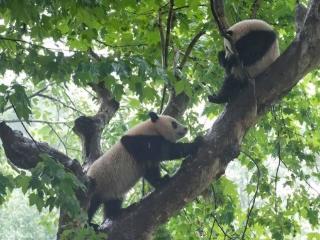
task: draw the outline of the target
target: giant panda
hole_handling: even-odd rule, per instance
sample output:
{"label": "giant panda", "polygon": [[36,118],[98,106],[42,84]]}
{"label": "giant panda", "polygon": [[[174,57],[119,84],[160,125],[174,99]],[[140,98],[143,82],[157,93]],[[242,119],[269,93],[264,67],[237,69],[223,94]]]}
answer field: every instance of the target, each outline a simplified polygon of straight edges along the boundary
{"label": "giant panda", "polygon": [[102,203],[104,206],[104,218],[111,221],[117,217],[121,211],[122,200],[124,196],[137,182],[143,176],[153,187],[157,188],[169,180],[169,175],[161,177],[160,172],[160,161],[171,160],[181,158],[196,153],[202,137],[197,138],[193,143],[176,143],[180,138],[184,137],[188,129],[172,117],[164,115],[159,115],[150,111],[148,120],[139,124],[126,132],[119,142],[114,145],[91,165],[88,170],[87,174],[93,183],[93,187],[88,208],[88,224],[97,227],[97,225],[91,223],[92,217]]}
{"label": "giant panda", "polygon": [[[227,31],[239,55],[239,59],[242,63],[250,77],[254,78],[261,73],[265,71],[267,67],[277,59],[280,55],[278,41],[276,33],[270,25],[264,21],[256,19],[250,19],[248,20],[244,20],[237,23],[230,27]],[[225,70],[225,78],[222,86],[218,93],[213,95],[208,96],[209,101],[215,103],[221,103],[230,102],[248,83],[248,79],[244,79],[241,73],[241,66],[232,50],[230,42],[226,39],[224,39],[224,51],[219,52],[218,58],[220,64]]]}

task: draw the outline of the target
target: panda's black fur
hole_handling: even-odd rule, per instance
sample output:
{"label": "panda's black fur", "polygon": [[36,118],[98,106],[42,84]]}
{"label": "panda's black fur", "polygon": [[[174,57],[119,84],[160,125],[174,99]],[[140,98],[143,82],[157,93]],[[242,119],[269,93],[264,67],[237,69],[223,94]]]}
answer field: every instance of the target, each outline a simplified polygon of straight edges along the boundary
{"label": "panda's black fur", "polygon": [[[269,24],[261,20],[255,19],[248,20],[244,20],[237,23],[230,27],[227,32],[230,36],[239,55],[239,59],[247,71],[250,77],[254,78],[261,73],[266,70],[266,68],[278,58],[279,54],[279,49],[277,37],[275,32]],[[243,79],[243,75],[241,72],[241,66],[237,59],[232,51],[231,45],[227,39],[224,39],[224,51],[220,51],[218,57],[220,65],[225,69],[225,78],[222,86],[218,93],[214,95],[210,95],[208,98],[210,102],[217,103],[221,103],[230,102],[248,83],[248,79]]]}
{"label": "panda's black fur", "polygon": [[102,203],[104,206],[104,218],[112,220],[120,214],[122,201],[124,196],[135,184],[143,176],[153,187],[158,188],[170,179],[168,175],[161,177],[159,165],[161,161],[178,159],[197,152],[201,137],[191,143],[177,143],[176,141],[183,137],[187,132],[187,128],[181,124],[175,119],[169,116],[160,115],[153,112],[149,113],[150,119],[137,125],[126,133],[119,142],[114,145],[90,166],[87,174],[94,184],[94,188],[91,194],[90,201],[88,208],[88,221],[90,225],[93,216]]}

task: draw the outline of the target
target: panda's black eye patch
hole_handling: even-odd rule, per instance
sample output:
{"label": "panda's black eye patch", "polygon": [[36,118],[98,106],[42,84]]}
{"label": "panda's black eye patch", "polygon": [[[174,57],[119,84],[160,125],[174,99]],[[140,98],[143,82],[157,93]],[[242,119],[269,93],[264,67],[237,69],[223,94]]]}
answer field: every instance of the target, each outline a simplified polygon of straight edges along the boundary
{"label": "panda's black eye patch", "polygon": [[174,121],[172,121],[172,126],[175,130],[178,126],[178,124]]}

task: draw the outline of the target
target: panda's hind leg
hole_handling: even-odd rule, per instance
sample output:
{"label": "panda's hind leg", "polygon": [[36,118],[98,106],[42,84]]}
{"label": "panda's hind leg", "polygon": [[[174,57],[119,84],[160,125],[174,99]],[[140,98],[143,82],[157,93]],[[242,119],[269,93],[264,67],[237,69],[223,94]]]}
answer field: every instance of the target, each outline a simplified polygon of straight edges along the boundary
{"label": "panda's hind leg", "polygon": [[121,199],[117,199],[109,200],[104,202],[104,220],[108,219],[113,220],[120,215],[121,211],[121,208],[123,200],[121,197]]}
{"label": "panda's hind leg", "polygon": [[100,197],[96,194],[92,196],[89,203],[88,212],[87,210],[88,217],[88,221],[89,225],[90,225],[94,226],[95,225],[91,223],[93,217],[96,212],[101,204],[102,203]]}

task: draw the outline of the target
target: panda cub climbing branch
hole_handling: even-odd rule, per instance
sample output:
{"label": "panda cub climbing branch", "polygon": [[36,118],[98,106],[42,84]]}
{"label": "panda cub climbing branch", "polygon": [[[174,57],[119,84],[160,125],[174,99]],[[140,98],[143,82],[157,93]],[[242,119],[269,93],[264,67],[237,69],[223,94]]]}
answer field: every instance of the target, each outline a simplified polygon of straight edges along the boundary
{"label": "panda cub climbing branch", "polygon": [[193,143],[176,143],[180,138],[184,137],[188,129],[172,117],[164,115],[158,115],[153,112],[149,112],[150,119],[137,125],[126,133],[119,142],[114,145],[90,166],[87,174],[92,180],[94,185],[94,189],[91,195],[88,210],[88,221],[90,225],[93,217],[100,205],[104,204],[104,218],[113,220],[120,214],[122,201],[124,196],[137,182],[143,176],[153,187],[158,188],[169,180],[169,176],[161,177],[160,170],[160,162],[163,161],[177,159],[191,155],[196,153],[201,142],[201,138],[197,138]]}
{"label": "panda cub climbing branch", "polygon": [[255,19],[241,21],[235,24],[228,29],[227,32],[230,36],[235,48],[239,55],[239,59],[236,58],[232,50],[230,42],[226,39],[224,39],[224,51],[219,52],[218,58],[220,64],[225,70],[225,78],[222,86],[220,90],[217,94],[208,96],[209,101],[213,103],[222,103],[229,102],[238,95],[238,94],[248,83],[248,79],[244,79],[241,69],[241,64],[236,60],[240,60],[248,73],[250,77],[254,78],[266,70],[266,68],[278,58],[280,54],[279,51],[279,47],[277,37],[275,32],[269,24],[261,20]]}

